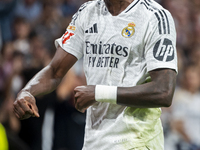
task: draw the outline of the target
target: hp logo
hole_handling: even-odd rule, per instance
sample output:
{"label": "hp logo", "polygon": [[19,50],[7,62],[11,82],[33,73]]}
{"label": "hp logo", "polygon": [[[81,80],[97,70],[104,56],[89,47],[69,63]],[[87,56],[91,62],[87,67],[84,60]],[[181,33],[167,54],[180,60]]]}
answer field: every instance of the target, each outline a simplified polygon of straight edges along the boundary
{"label": "hp logo", "polygon": [[174,50],[175,51],[171,40],[164,38],[166,39],[159,40],[155,45],[153,50],[153,54],[156,59],[160,61],[166,61],[164,62],[172,61],[174,58],[174,52],[175,54]]}

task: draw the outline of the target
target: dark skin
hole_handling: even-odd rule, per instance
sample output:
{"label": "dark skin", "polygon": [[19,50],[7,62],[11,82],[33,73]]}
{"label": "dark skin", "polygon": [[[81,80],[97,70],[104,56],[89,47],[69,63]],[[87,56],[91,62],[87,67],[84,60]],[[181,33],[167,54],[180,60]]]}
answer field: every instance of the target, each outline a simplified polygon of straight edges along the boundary
{"label": "dark skin", "polygon": [[14,104],[14,112],[19,119],[26,119],[32,116],[33,117],[39,117],[38,108],[37,108],[34,96],[43,95],[51,92],[56,89],[56,88],[59,84],[67,72],[74,64],[77,60],[74,56],[64,51],[62,48],[58,47],[56,53],[54,57],[48,66],[47,66],[34,76],[29,82],[19,93]]}
{"label": "dark skin", "polygon": [[[165,107],[169,107],[171,104],[176,82],[176,73],[174,70],[168,69],[158,69],[160,70],[156,70],[149,72],[149,73],[151,77],[152,81],[148,83],[131,87],[118,87],[117,92],[117,104],[122,105],[139,108],[150,108]],[[95,86],[89,85],[91,86],[80,86],[75,88],[75,105],[76,109],[82,112],[83,112],[90,106],[94,103],[96,102],[95,99]]]}
{"label": "dark skin", "polygon": [[116,16],[126,9],[134,0],[104,0],[107,7],[110,13],[114,16]]}
{"label": "dark skin", "polygon": [[[46,94],[56,89],[59,84],[64,76],[67,72],[74,64],[78,60],[74,56],[66,52],[60,47],[58,47],[55,55],[50,64],[39,72],[21,91],[18,95],[14,104],[14,112],[19,119],[26,119],[30,117],[39,117],[39,115],[34,96]],[[171,104],[176,82],[176,74],[174,70],[168,69],[160,69],[149,72],[152,82],[132,87],[118,87],[117,96],[117,104],[122,105],[140,108],[169,107]],[[83,112],[89,107],[95,103],[95,85],[90,85],[86,86],[79,86],[74,89],[75,99],[75,107],[78,111]],[[123,11],[133,0],[104,0],[107,6],[112,15],[117,15]]]}

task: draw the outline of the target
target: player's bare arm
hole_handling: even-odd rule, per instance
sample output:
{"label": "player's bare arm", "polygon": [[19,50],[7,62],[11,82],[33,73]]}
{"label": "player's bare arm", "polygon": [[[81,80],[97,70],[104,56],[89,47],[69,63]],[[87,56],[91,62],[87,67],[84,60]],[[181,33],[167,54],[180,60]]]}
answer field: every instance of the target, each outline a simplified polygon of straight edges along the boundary
{"label": "player's bare arm", "polygon": [[77,60],[77,58],[70,54],[64,51],[62,48],[58,47],[55,55],[49,65],[44,68],[32,78],[29,82],[19,93],[14,104],[14,112],[16,116],[20,119],[26,119],[32,116],[33,117],[39,117],[38,108],[37,108],[34,96],[36,96],[46,94],[52,92],[59,84],[66,73],[73,65]]}
{"label": "player's bare arm", "polygon": [[[148,108],[165,107],[169,107],[171,104],[176,82],[176,73],[174,70],[168,69],[160,69],[149,72],[152,81],[148,83],[143,84],[132,87],[118,87],[117,92],[117,104],[122,105],[140,108]],[[95,86],[82,86],[75,88],[75,105],[76,109],[82,112],[83,112],[90,106],[95,103]]]}
{"label": "player's bare arm", "polygon": [[145,108],[164,107],[168,107],[170,106],[172,102],[172,98],[174,93],[176,81],[176,73],[174,70],[168,69],[160,69],[149,72],[152,81],[148,83],[140,85],[135,86],[130,88],[122,87],[118,87],[117,99],[117,103],[121,105],[125,105],[133,107],[141,108]]}

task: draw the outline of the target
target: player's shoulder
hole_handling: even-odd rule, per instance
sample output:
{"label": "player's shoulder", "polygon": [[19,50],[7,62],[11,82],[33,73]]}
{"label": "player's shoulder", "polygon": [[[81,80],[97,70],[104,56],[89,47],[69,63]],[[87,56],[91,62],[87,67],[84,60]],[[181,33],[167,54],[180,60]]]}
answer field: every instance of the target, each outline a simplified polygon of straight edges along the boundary
{"label": "player's shoulder", "polygon": [[78,12],[81,12],[86,13],[84,12],[89,11],[95,8],[96,7],[98,6],[96,5],[100,5],[100,0],[91,0],[93,1],[89,1],[82,4],[78,10]]}
{"label": "player's shoulder", "polygon": [[[150,26],[153,28],[156,26],[157,26],[159,30],[159,34],[166,34],[175,33],[174,31],[174,21],[170,12],[166,9],[160,5],[160,4],[153,0],[140,0],[140,5],[139,10],[141,11],[142,9],[143,18],[148,21]],[[173,32],[170,31],[172,31],[173,29]]]}
{"label": "player's shoulder", "polygon": [[82,4],[79,8],[77,12],[72,16],[72,20],[70,24],[73,25],[75,25],[77,20],[79,20],[84,21],[86,17],[87,19],[89,15],[94,12],[99,0],[92,0],[94,1],[89,1]]}
{"label": "player's shoulder", "polygon": [[152,20],[159,21],[163,19],[164,18],[171,18],[171,13],[166,9],[158,3],[156,1],[152,0],[141,0],[140,3],[140,7],[142,7],[142,9],[145,14],[146,17],[147,15],[149,19],[150,18]]}

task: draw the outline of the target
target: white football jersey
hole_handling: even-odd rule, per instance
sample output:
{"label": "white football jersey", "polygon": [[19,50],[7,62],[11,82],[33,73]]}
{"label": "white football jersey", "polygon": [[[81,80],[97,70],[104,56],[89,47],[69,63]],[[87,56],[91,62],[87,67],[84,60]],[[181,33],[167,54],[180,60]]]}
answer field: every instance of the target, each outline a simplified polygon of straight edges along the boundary
{"label": "white football jersey", "polygon": [[[78,58],[84,57],[84,69],[88,85],[106,85],[124,87],[129,87],[142,84],[147,80],[149,76],[148,72],[155,69],[162,68],[169,68],[177,71],[176,42],[176,34],[174,22],[170,13],[161,6],[152,0],[135,0],[122,12],[118,16],[113,16],[108,10],[103,0],[97,0],[84,3],[73,17],[71,22],[67,29],[66,33],[60,38],[55,41],[56,46],[60,45],[64,50]],[[163,132],[160,118],[161,112],[160,108],[135,108],[107,103],[99,102],[88,108],[87,113],[85,132],[85,136],[83,150],[127,150],[144,146],[151,140],[155,138]],[[159,143],[163,148],[163,140],[161,137]],[[159,147],[158,150],[163,149]]]}

